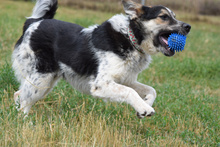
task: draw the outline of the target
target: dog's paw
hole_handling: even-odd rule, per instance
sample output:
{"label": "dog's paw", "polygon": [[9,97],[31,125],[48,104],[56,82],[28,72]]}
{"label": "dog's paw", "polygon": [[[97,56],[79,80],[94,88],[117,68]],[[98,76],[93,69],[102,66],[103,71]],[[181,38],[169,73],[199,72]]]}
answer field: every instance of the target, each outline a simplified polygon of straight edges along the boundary
{"label": "dog's paw", "polygon": [[152,106],[156,98],[157,97],[151,94],[148,94],[143,100],[148,104],[151,106]]}
{"label": "dog's paw", "polygon": [[155,114],[155,110],[151,107],[152,108],[148,108],[148,109],[141,112],[142,111],[137,112],[137,116],[140,120],[141,119],[145,117],[149,117],[154,115]]}
{"label": "dog's paw", "polygon": [[145,116],[149,117],[154,115],[156,113],[154,112],[149,113],[151,114],[147,114],[146,110],[143,114],[139,114],[141,113],[137,112],[137,117],[140,119],[144,118]]}

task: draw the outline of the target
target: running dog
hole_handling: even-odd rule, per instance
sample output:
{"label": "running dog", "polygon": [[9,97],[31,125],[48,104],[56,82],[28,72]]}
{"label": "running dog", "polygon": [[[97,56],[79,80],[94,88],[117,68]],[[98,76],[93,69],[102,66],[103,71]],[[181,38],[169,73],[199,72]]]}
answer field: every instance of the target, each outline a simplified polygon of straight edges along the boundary
{"label": "running dog", "polygon": [[18,80],[21,84],[19,89],[14,95],[15,104],[21,107],[17,108],[27,114],[34,103],[42,99],[49,93],[56,84],[58,80],[62,78],[69,82],[74,88],[84,93],[110,101],[125,102],[131,105],[135,110],[139,119],[148,116],[152,116],[155,112],[152,106],[156,97],[156,90],[150,86],[142,84],[137,81],[138,74],[142,71],[147,68],[151,61],[151,55],[161,52],[166,56],[173,56],[175,53],[168,46],[167,40],[171,33],[178,33],[186,36],[190,31],[191,27],[190,25],[176,19],[174,13],[166,7],[162,6],[156,6],[150,7],[139,4],[130,0],[122,0],[126,15],[120,14],[114,16],[100,25],[96,25],[85,28],[76,24],[53,19],[57,9],[57,0],[38,0],[33,10],[32,16],[28,17],[23,28],[23,34],[17,42],[12,55],[13,69]]}

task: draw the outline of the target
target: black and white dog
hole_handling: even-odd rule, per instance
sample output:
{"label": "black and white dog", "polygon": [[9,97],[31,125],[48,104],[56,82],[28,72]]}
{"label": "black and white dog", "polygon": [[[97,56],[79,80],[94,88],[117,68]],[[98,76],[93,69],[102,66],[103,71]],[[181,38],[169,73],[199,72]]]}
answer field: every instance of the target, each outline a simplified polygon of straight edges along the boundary
{"label": "black and white dog", "polygon": [[154,88],[137,82],[137,78],[139,73],[148,67],[151,61],[151,55],[161,52],[167,56],[173,56],[174,52],[169,49],[167,41],[169,35],[173,32],[187,35],[191,29],[190,25],[175,19],[175,14],[169,9],[163,6],[158,6],[150,7],[141,5],[130,0],[122,0],[126,15],[119,14],[114,16],[102,24],[84,28],[78,25],[53,19],[57,8],[57,0],[38,0],[33,10],[32,16],[27,19],[24,25],[23,34],[16,44],[12,55],[13,67],[16,76],[21,84],[19,89],[14,95],[14,99],[17,105],[27,114],[34,103],[43,98],[49,93],[60,78],[67,80],[73,87],[82,92],[93,96],[112,101],[125,102],[131,105],[136,111],[139,118],[153,115],[155,112],[152,106],[156,96],[156,92]]}

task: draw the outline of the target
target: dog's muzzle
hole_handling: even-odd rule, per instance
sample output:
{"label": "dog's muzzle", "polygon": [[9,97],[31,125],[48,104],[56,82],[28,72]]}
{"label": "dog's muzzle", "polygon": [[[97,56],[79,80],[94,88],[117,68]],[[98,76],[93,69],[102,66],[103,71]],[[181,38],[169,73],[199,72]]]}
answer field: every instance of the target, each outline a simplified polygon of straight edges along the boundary
{"label": "dog's muzzle", "polygon": [[186,35],[190,32],[191,28],[191,26],[189,24],[185,23],[183,23],[182,26],[187,34]]}

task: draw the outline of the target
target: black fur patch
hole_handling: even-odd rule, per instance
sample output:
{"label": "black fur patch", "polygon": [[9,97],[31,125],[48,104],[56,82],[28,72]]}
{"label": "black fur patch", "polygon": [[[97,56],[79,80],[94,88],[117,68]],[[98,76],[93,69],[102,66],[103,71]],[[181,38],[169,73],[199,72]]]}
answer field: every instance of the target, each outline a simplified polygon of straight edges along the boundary
{"label": "black fur patch", "polygon": [[159,14],[160,14],[162,9],[166,9],[165,8],[164,6],[157,6],[151,7],[143,6],[142,9],[144,12],[145,13],[141,15],[141,19],[145,20],[149,20],[157,18]]}
{"label": "black fur patch", "polygon": [[89,75],[97,73],[97,66],[96,59],[91,51],[89,47],[89,41],[86,36],[79,32],[84,28],[80,26],[75,24],[52,19],[48,19],[42,21],[37,30],[32,34],[31,39],[31,46],[38,60],[37,66],[37,70],[42,73],[45,73],[57,71],[59,68],[58,62],[61,62],[69,66],[77,73],[81,75]]}
{"label": "black fur patch", "polygon": [[50,21],[44,20],[38,27],[38,29],[32,33],[30,40],[30,45],[33,51],[34,51],[38,62],[37,63],[37,67],[38,72],[45,73],[53,72],[57,70],[58,68],[58,64],[56,58],[55,60],[54,47],[55,40],[54,39],[56,35],[55,28],[54,30],[54,26],[51,22],[49,23],[45,23]]}
{"label": "black fur patch", "polygon": [[127,57],[127,55],[130,51],[134,50],[133,47],[127,37],[120,33],[115,31],[112,27],[110,23],[106,21],[102,25],[98,26],[99,27],[95,29],[92,35],[92,42],[94,46],[98,49],[106,51],[110,51],[113,52],[123,58],[123,59]]}

